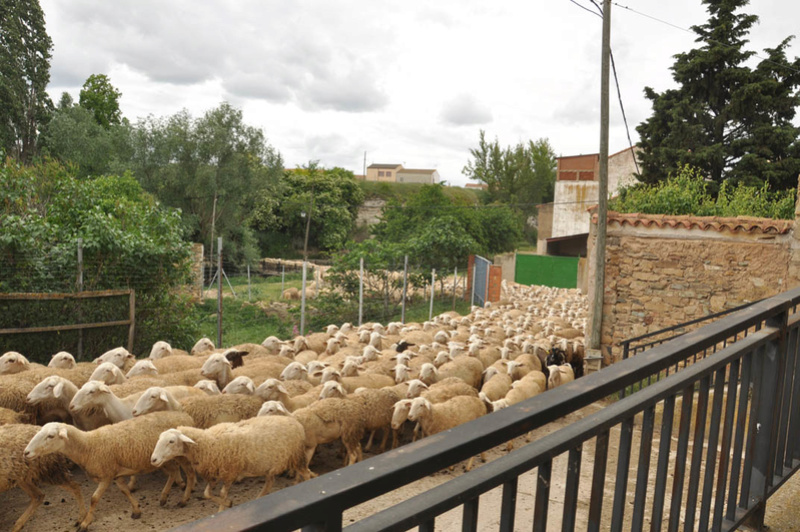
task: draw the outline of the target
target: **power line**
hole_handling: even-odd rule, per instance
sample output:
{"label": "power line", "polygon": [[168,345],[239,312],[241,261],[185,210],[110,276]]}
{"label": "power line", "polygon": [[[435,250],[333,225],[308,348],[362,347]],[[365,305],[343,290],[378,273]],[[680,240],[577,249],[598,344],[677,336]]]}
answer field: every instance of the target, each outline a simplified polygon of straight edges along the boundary
{"label": "power line", "polygon": [[593,15],[597,15],[596,13],[592,11],[588,8],[579,3],[575,0],[568,0],[577,6]]}
{"label": "power line", "polygon": [[[699,36],[694,30],[682,27],[648,14],[636,10],[612,1],[613,4],[621,8],[632,12],[636,14],[674,28],[694,35]],[[781,64],[761,56],[754,52],[751,52],[753,57],[760,59],[765,62],[790,70],[796,73],[800,73],[800,70],[786,64]],[[700,37],[704,40],[709,43],[732,49],[739,49],[739,47],[726,43],[705,37]]]}

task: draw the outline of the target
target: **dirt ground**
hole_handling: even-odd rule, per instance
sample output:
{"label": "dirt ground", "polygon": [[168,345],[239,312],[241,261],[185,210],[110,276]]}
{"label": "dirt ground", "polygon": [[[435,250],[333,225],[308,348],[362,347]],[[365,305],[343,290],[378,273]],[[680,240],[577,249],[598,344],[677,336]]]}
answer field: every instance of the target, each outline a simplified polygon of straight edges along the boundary
{"label": "dirt ground", "polygon": [[[158,506],[158,494],[166,477],[159,473],[141,476],[135,494],[141,506],[143,516],[135,521],[130,518],[130,504],[113,484],[106,492],[99,503],[95,520],[89,529],[96,531],[160,531],[216,513],[216,504],[201,498],[202,486],[195,492],[185,509],[175,506],[180,496],[174,487],[166,507]],[[45,501],[24,529],[30,531],[72,531],[78,516],[77,508],[70,493],[52,486],[44,486]],[[452,471],[444,470],[346,511],[343,517],[345,526],[373,513],[441,484],[465,472],[463,462]],[[771,498],[767,508],[766,523],[772,531],[791,532],[800,530],[800,512],[795,511],[800,490],[800,476],[796,475]],[[560,530],[563,507],[563,496],[566,474],[566,454],[554,459],[549,506],[548,530]],[[536,487],[536,470],[521,475],[518,486],[516,530],[531,530]],[[594,441],[584,444],[583,449],[577,521],[581,530],[587,521],[594,450]],[[499,525],[502,490],[498,488],[481,496],[478,530],[496,530]],[[28,503],[28,498],[20,489],[1,494],[0,530],[9,530]],[[531,438],[538,439],[602,408],[602,404],[596,403],[534,432]],[[232,503],[239,504],[251,500],[262,487],[261,479],[247,479],[231,488]],[[331,471],[339,465],[338,446],[323,448],[312,463],[312,469],[319,474]],[[461,530],[461,508],[457,507],[436,519],[436,529],[444,531]],[[603,530],[609,530],[614,483],[607,483],[603,511]],[[611,476],[616,470],[616,453],[619,429],[611,431],[607,471]],[[81,485],[87,504],[96,485],[76,469],[75,478]],[[629,475],[626,520],[631,518],[635,480]],[[631,464],[636,467],[640,438],[637,426],[634,430]],[[652,490],[659,438],[657,433],[654,438],[649,494]],[[488,451],[488,462],[506,454],[505,445]],[[285,478],[277,478],[273,490],[288,486],[292,482]],[[522,436],[514,441],[517,447],[525,444],[526,438]],[[671,464],[674,460],[676,445],[674,437],[671,449]],[[663,513],[669,515],[669,500]],[[649,529],[649,522],[646,516],[644,526]],[[624,529],[631,529],[629,521]]]}

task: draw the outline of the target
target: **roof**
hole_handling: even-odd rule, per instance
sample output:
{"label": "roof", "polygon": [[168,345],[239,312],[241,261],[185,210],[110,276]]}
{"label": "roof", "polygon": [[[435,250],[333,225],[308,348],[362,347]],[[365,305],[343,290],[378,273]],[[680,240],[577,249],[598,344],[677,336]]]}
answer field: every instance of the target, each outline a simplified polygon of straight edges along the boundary
{"label": "roof", "polygon": [[401,164],[372,164],[367,168],[386,169],[394,169],[401,166]]}
{"label": "roof", "polygon": [[432,169],[407,169],[405,168],[400,171],[403,173],[424,174],[428,174],[428,175],[432,174],[438,170]]}
{"label": "roof", "polygon": [[[608,211],[608,222],[623,225],[660,228],[712,230],[719,232],[726,231],[742,233],[787,234],[792,230],[795,223],[791,220],[779,220],[744,216],[734,217],[706,217],[687,215],[659,215],[635,213],[621,213]],[[597,211],[595,206],[592,210],[592,222],[597,223]]]}

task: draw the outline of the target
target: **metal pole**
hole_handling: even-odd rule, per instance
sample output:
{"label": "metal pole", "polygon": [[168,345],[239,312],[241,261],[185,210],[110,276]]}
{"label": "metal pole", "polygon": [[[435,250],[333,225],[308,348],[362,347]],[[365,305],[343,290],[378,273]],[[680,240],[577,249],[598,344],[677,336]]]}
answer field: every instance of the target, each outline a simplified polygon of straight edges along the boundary
{"label": "metal pole", "polygon": [[359,310],[358,325],[361,326],[363,318],[363,294],[364,272],[364,261],[363,256],[360,260],[360,266],[359,289]]}
{"label": "metal pole", "polygon": [[217,248],[218,253],[218,281],[217,285],[218,287],[217,308],[218,312],[217,335],[217,347],[222,347],[222,320],[223,316],[222,301],[222,275],[219,274],[222,270],[222,237],[218,237]]}
{"label": "metal pole", "polygon": [[[78,238],[77,241],[78,246],[77,253],[78,270],[77,277],[77,292],[83,292],[83,259],[82,238]],[[83,329],[78,329],[78,348],[77,350],[78,360],[82,360],[83,348]],[[80,301],[78,304],[78,312],[79,322],[82,322],[82,313],[80,310]]]}
{"label": "metal pole", "polygon": [[601,66],[601,119],[599,169],[598,214],[597,232],[595,244],[595,258],[594,295],[592,304],[591,323],[590,348],[600,350],[601,342],[602,321],[604,294],[606,247],[608,182],[609,119],[609,81],[611,6],[611,0],[603,0],[603,24]]}
{"label": "metal pole", "polygon": [[435,288],[435,274],[436,270],[432,268],[431,287],[431,298],[430,302],[429,321],[432,320],[433,308],[434,304]]}
{"label": "metal pole", "polygon": [[229,279],[225,273],[223,268],[222,270],[220,270],[230,289],[235,299],[237,296],[233,287]]}
{"label": "metal pole", "polygon": [[307,265],[307,261],[303,260],[302,277],[301,304],[301,311],[300,334],[302,337],[305,333],[305,318],[306,296]]}
{"label": "metal pole", "polygon": [[457,265],[454,269],[454,273],[453,292],[453,297],[452,310],[455,310],[456,300],[457,284],[458,274],[458,270]]}
{"label": "metal pole", "polygon": [[476,287],[477,261],[477,257],[473,262],[472,280],[471,291],[471,296],[470,313],[474,304]]}
{"label": "metal pole", "polygon": [[488,300],[489,284],[490,275],[491,269],[491,264],[487,263],[486,270],[486,274],[484,291],[483,300],[483,307],[485,307]]}
{"label": "metal pole", "polygon": [[129,298],[129,316],[130,322],[128,336],[128,351],[132,353],[134,349],[135,329],[135,290],[132,289]]}
{"label": "metal pole", "polygon": [[282,260],[281,262],[281,266],[282,270],[281,275],[281,298],[285,289],[285,264],[282,263]]}
{"label": "metal pole", "polygon": [[248,286],[248,301],[251,301],[251,282],[250,271],[250,267],[249,262],[247,266]]}
{"label": "metal pole", "polygon": [[405,314],[406,306],[407,288],[408,266],[408,257],[406,254],[404,257],[404,266],[403,287],[402,296],[401,319],[401,323],[405,324]]}

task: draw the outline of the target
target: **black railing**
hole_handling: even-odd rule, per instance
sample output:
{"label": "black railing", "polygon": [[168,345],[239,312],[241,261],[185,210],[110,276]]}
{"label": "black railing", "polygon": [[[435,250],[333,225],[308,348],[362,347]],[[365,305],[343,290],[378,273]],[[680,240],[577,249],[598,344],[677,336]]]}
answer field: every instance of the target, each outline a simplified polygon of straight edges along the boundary
{"label": "black railing", "polygon": [[[767,498],[800,467],[800,358],[798,354],[800,316],[792,314],[800,300],[800,289],[762,301],[588,376],[482,418],[234,508],[223,513],[186,525],[178,530],[282,530],[341,531],[345,511],[546,424],[601,399],[617,395],[621,389],[691,358],[734,337],[739,339],[656,383],[477,469],[346,527],[352,531],[435,530],[437,516],[462,505],[462,530],[486,530],[487,508],[480,508],[480,497],[497,488],[502,490],[499,514],[491,528],[545,530],[561,521],[562,530],[641,530],[648,520],[650,530],[734,530],[743,523],[762,523]],[[532,514],[520,511],[522,492],[518,488],[521,477],[536,469]],[[563,512],[554,512],[549,502],[563,499]],[[581,485],[589,486],[589,498],[579,496]]]}

